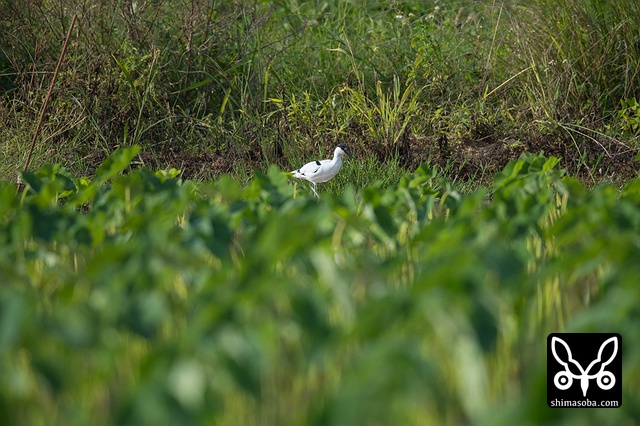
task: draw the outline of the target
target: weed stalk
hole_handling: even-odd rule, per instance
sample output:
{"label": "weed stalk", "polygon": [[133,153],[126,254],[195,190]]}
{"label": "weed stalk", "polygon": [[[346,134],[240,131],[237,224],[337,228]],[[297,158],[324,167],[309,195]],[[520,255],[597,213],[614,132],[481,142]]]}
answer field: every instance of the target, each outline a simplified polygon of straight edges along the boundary
{"label": "weed stalk", "polygon": [[[23,169],[24,173],[27,171],[34,149],[36,140],[37,140],[48,105],[50,100],[54,85],[62,63],[66,54],[67,47],[78,15],[74,14],[65,39],[60,56],[47,92],[34,133],[31,144]],[[24,185],[19,177],[16,194],[20,193],[22,190]]]}

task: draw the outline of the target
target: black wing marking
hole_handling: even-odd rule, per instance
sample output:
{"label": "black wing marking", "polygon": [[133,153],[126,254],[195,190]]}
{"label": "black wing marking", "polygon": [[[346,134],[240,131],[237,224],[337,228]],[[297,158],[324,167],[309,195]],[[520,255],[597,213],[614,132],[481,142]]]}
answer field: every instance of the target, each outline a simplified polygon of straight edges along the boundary
{"label": "black wing marking", "polygon": [[294,173],[299,173],[300,175],[307,176],[313,175],[318,172],[322,165],[322,162],[316,160],[309,163],[305,165],[301,168],[295,171]]}

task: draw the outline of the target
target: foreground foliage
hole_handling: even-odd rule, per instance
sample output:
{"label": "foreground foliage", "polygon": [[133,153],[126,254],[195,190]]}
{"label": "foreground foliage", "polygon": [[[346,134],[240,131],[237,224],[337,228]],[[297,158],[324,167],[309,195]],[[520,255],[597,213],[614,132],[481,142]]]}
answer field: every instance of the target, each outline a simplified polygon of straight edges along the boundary
{"label": "foreground foliage", "polygon": [[[117,151],[98,170],[93,180],[73,177],[60,167],[48,166],[33,174],[23,174],[27,189],[17,198],[14,185],[0,183],[0,417],[5,424],[35,425],[290,424],[545,424],[631,424],[639,408],[640,307],[640,180],[631,181],[623,191],[604,185],[590,191],[556,169],[557,159],[526,155],[496,176],[493,188],[464,195],[425,164],[388,190],[371,185],[358,192],[348,188],[343,195],[321,194],[320,201],[298,191],[276,167],[256,176],[244,189],[225,175],[209,186],[175,178],[177,171],[134,170],[117,177],[137,152],[136,147]],[[623,408],[604,410],[552,410],[546,407],[545,336],[553,331],[618,332],[623,336]]]}

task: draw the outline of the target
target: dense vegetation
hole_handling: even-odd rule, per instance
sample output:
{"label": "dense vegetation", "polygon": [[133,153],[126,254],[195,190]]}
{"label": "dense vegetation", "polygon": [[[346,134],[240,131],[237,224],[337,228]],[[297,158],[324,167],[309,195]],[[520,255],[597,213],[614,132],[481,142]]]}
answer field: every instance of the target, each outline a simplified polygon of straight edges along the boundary
{"label": "dense vegetation", "polygon": [[[11,425],[118,425],[209,424],[286,425],[635,424],[640,417],[640,286],[640,180],[637,176],[640,69],[640,6],[631,0],[493,1],[269,1],[257,0],[0,1],[0,291],[0,423]],[[623,405],[619,409],[553,410],[546,406],[546,336],[556,331],[619,332],[623,339]],[[306,183],[294,182],[284,172],[332,151],[337,143],[347,143],[354,154],[334,180],[319,186],[320,199],[313,198]],[[77,17],[38,138],[33,137],[73,15]],[[36,141],[32,167],[20,174],[23,190],[15,188],[32,140]]]}
{"label": "dense vegetation", "polygon": [[332,151],[339,142],[348,143],[358,158],[387,163],[410,172],[428,159],[445,167],[451,176],[491,180],[492,175],[525,150],[558,156],[571,173],[588,182],[625,180],[636,175],[637,135],[640,125],[637,88],[640,84],[640,41],[637,31],[640,7],[632,0],[492,1],[329,1],[195,0],[171,1],[155,0],[110,2],[57,0],[42,2],[0,0],[0,149],[7,160],[0,162],[0,174],[14,177],[22,167],[45,94],[73,15],[78,17],[37,147],[33,163],[56,162],[87,176],[118,146],[143,145],[137,161],[158,168],[179,168],[185,176],[207,179],[226,171],[246,179],[256,167],[265,171],[269,162],[287,168],[298,165],[300,159]]}
{"label": "dense vegetation", "polygon": [[[26,191],[16,198],[14,184],[0,183],[0,416],[7,425],[132,425],[195,424],[246,425],[549,424],[614,425],[631,424],[640,417],[640,308],[640,180],[633,180],[620,192],[609,184],[589,190],[557,169],[557,159],[527,154],[495,176],[494,187],[465,195],[426,164],[392,187],[368,186],[358,195],[350,186],[339,196],[323,193],[320,200],[299,191],[277,167],[256,175],[244,189],[227,176],[210,185],[176,179],[176,171],[134,170],[116,177],[137,152],[137,147],[118,151],[99,168],[93,180],[74,177],[61,168],[49,166],[24,176]],[[549,409],[546,404],[546,334],[559,331],[618,332],[623,336],[623,406],[616,409]]]}

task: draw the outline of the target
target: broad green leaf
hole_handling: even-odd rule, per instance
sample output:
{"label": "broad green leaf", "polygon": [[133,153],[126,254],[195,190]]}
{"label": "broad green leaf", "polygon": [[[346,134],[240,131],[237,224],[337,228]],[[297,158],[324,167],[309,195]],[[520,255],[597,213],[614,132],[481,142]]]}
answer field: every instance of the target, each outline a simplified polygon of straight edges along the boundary
{"label": "broad green leaf", "polygon": [[113,152],[100,166],[97,170],[93,179],[94,185],[100,185],[123,171],[130,164],[132,160],[140,151],[140,146],[135,145],[133,146],[120,148]]}

